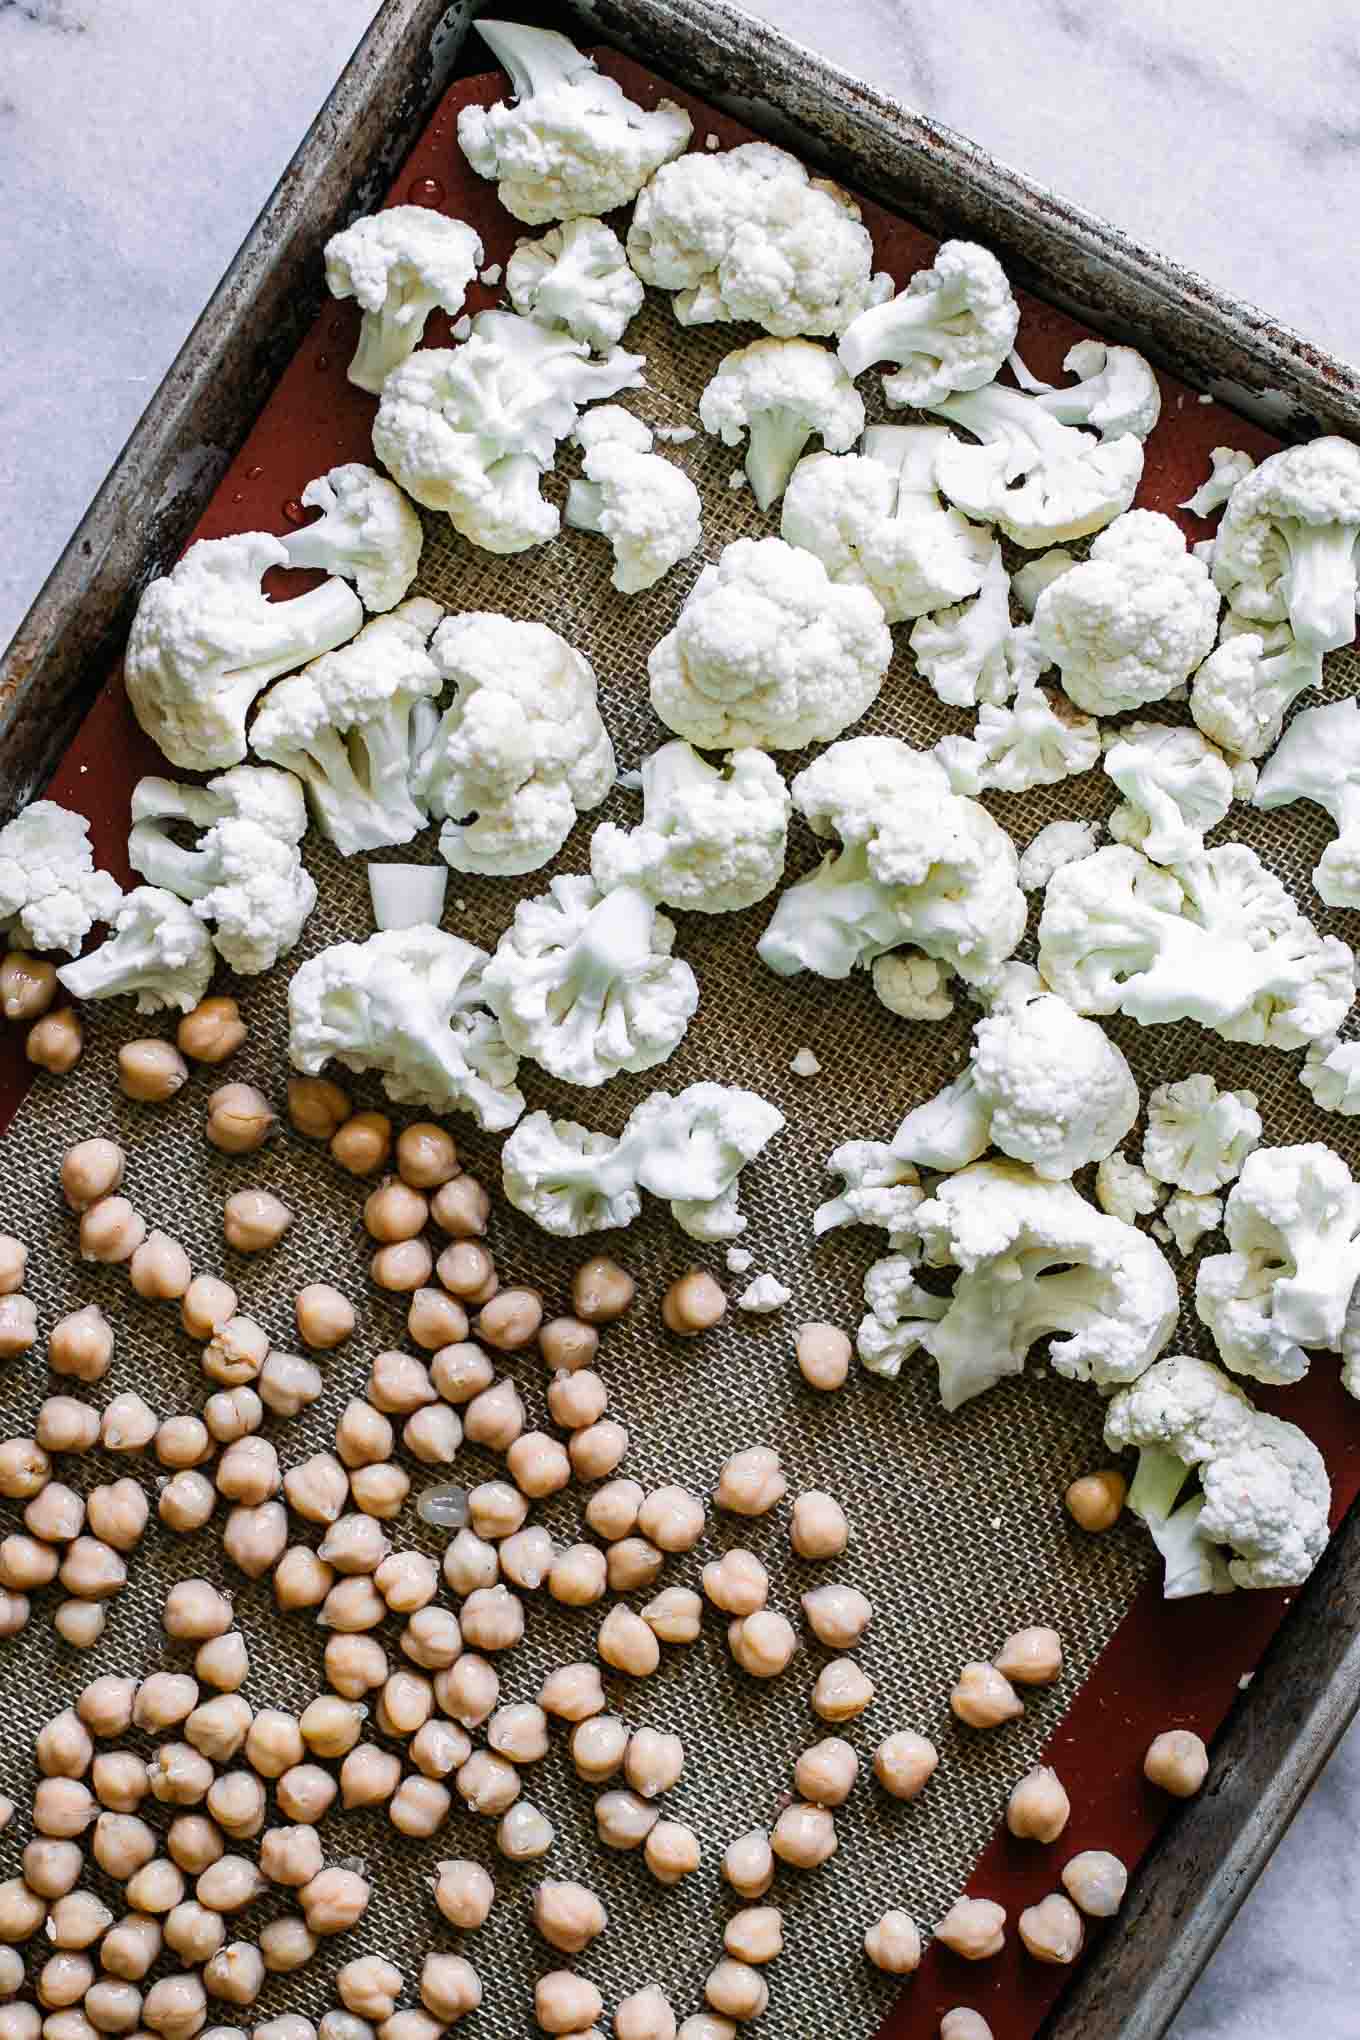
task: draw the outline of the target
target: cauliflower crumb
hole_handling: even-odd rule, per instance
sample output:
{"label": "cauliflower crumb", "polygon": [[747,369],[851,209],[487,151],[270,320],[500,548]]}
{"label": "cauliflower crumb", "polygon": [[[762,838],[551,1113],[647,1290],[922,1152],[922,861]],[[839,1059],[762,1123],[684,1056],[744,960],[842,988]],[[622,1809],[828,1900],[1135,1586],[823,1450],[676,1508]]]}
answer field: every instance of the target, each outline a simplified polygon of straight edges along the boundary
{"label": "cauliflower crumb", "polygon": [[1196,401],[1199,405],[1204,406],[1211,404],[1214,400],[1212,394],[1207,392],[1204,392],[1197,395]]}
{"label": "cauliflower crumb", "polygon": [[697,428],[685,425],[665,425],[654,428],[656,438],[665,443],[678,445],[688,443],[697,437]]}
{"label": "cauliflower crumb", "polygon": [[454,904],[457,911],[464,912],[467,910],[468,903],[466,899],[462,897],[455,898]]}
{"label": "cauliflower crumb", "polygon": [[792,1291],[771,1275],[766,1274],[756,1277],[737,1300],[737,1309],[754,1314],[770,1314],[782,1308],[791,1298]]}
{"label": "cauliflower crumb", "polygon": [[480,280],[484,286],[493,287],[500,282],[503,272],[503,265],[498,263],[489,265],[480,272]]}
{"label": "cauliflower crumb", "polygon": [[1139,1216],[1147,1216],[1157,1210],[1166,1195],[1165,1187],[1156,1183],[1144,1169],[1126,1159],[1122,1153],[1115,1152],[1101,1161],[1097,1170],[1095,1190],[1096,1200],[1103,1211],[1131,1226]]}
{"label": "cauliflower crumb", "polygon": [[809,1047],[800,1047],[790,1061],[789,1067],[792,1073],[801,1077],[812,1077],[821,1073],[822,1065],[814,1053]]}
{"label": "cauliflower crumb", "polygon": [[720,147],[720,139],[716,133],[708,133],[704,139],[704,149],[712,153]]}
{"label": "cauliflower crumb", "polygon": [[1182,1255],[1189,1255],[1205,1235],[1220,1228],[1225,1203],[1221,1197],[1200,1193],[1177,1191],[1168,1200],[1158,1226],[1163,1225],[1168,1237]]}
{"label": "cauliflower crumb", "polygon": [[1096,823],[1071,819],[1060,819],[1048,824],[1037,833],[1020,857],[1018,877],[1022,889],[1027,892],[1042,890],[1056,870],[1090,855],[1094,849],[1099,827]]}
{"label": "cauliflower crumb", "polygon": [[744,1248],[733,1246],[728,1248],[726,1255],[726,1266],[729,1272],[739,1275],[746,1272],[752,1267],[754,1256],[750,1251]]}
{"label": "cauliflower crumb", "polygon": [[747,486],[747,477],[743,468],[734,469],[729,475],[727,485],[729,491],[736,493]]}
{"label": "cauliflower crumb", "polygon": [[472,328],[472,323],[470,315],[464,314],[456,320],[451,329],[452,336],[455,341],[462,342],[469,338]]}

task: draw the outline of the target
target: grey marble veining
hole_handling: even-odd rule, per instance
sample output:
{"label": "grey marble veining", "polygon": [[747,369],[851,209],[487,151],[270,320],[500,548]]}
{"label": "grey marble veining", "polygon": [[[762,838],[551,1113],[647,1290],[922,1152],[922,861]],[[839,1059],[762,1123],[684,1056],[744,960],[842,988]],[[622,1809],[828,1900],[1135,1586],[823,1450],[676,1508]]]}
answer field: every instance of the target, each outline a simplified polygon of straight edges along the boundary
{"label": "grey marble veining", "polygon": [[[0,0],[0,644],[9,636],[373,12],[372,0],[327,0],[311,7],[252,0]],[[1360,124],[1360,51],[1351,14],[1327,0],[1294,0],[1287,13],[1234,0],[1105,0],[978,0],[964,13],[953,0],[750,0],[754,10],[879,88],[918,107],[1351,360],[1360,359],[1360,294],[1350,256]],[[1301,2027],[1315,2040],[1360,2040],[1360,1855],[1353,1841],[1360,1809],[1360,1739],[1352,1737],[1333,1762],[1174,2028],[1174,2040],[1272,2040]]]}

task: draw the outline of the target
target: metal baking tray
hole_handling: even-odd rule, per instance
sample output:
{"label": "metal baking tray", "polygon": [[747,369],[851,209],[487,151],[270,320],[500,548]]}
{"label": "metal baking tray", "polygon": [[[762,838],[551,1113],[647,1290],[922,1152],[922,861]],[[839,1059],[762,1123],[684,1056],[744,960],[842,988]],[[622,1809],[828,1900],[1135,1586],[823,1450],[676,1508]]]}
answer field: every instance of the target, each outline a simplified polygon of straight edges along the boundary
{"label": "metal baking tray", "polygon": [[[345,218],[378,199],[453,77],[486,64],[463,50],[474,7],[431,0],[386,1],[0,663],[0,802],[9,813],[44,785],[115,658],[140,586],[172,562],[322,302],[320,245]],[[1284,437],[1360,429],[1360,377],[1289,332],[995,162],[967,140],[891,104],[773,31],[711,0],[582,0],[540,15],[581,38],[614,45],[931,232],[966,232],[992,245],[1016,279],[1046,299],[1141,347],[1165,368]],[[1360,1692],[1360,1533],[1352,1512],[1287,1617],[1220,1735],[1206,1792],[1168,1823],[1138,1873],[1116,1930],[1100,1941],[1040,2030],[1055,2040],[1152,2040],[1165,2030],[1355,1709]]]}

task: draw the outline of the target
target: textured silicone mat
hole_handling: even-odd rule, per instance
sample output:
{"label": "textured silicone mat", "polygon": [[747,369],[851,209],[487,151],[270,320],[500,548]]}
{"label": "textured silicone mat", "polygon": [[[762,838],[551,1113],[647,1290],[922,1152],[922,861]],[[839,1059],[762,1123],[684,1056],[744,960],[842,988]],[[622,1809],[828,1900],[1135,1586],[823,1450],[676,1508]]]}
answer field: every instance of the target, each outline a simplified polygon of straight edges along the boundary
{"label": "textured silicone mat", "polygon": [[[924,1364],[892,1386],[855,1374],[844,1395],[820,1400],[803,1387],[792,1362],[791,1327],[813,1315],[852,1325],[879,1235],[843,1232],[813,1252],[809,1223],[828,1150],[852,1135],[878,1138],[962,1065],[972,1008],[935,1027],[904,1024],[878,1007],[867,982],[778,981],[754,961],[765,907],[737,917],[680,917],[677,947],[699,974],[703,1004],[683,1046],[662,1070],[583,1094],[522,1068],[528,1101],[616,1132],[638,1097],[707,1077],[748,1084],[781,1105],[789,1126],[742,1182],[754,1266],[789,1283],[793,1302],[772,1321],[732,1314],[714,1336],[686,1345],[660,1331],[655,1308],[664,1284],[695,1260],[742,1287],[653,1207],[623,1238],[573,1247],[547,1240],[498,1203],[490,1237],[504,1278],[536,1282],[558,1309],[583,1253],[611,1245],[639,1277],[638,1307],[605,1337],[601,1367],[633,1442],[624,1470],[649,1485],[674,1478],[708,1494],[726,1453],[756,1440],[780,1447],[792,1487],[826,1486],[846,1503],[854,1538],[844,1562],[816,1569],[789,1558],[786,1507],[754,1526],[719,1518],[696,1553],[667,1562],[665,1581],[692,1584],[713,1551],[749,1543],[771,1568],[771,1603],[797,1616],[797,1595],[825,1575],[863,1586],[877,1611],[860,1656],[879,1689],[873,1709],[847,1731],[865,1758],[892,1728],[921,1728],[941,1745],[940,1773],[916,1805],[891,1803],[864,1777],[839,1821],[840,1853],[814,1875],[780,1874],[787,1938],[760,2031],[788,2040],[871,2034],[897,1993],[859,1954],[864,1927],[891,1903],[932,1924],[964,1887],[1018,1907],[1054,1887],[1065,1856],[1089,1845],[1137,1855],[1163,1812],[1137,1775],[1149,1734],[1174,1721],[1212,1732],[1283,1611],[1281,1597],[1256,1596],[1167,1611],[1146,1593],[1147,1549],[1132,1529],[1089,1541],[1070,1530],[1059,1500],[1072,1476],[1102,1461],[1099,1399],[1036,1368],[946,1419]],[[580,1964],[612,2003],[651,1980],[693,2011],[734,1901],[715,1874],[726,1841],[776,1815],[798,1751],[822,1732],[807,1703],[824,1651],[807,1639],[785,1677],[763,1686],[736,1672],[714,1614],[694,1647],[669,1651],[652,1681],[610,1680],[611,1706],[684,1737],[686,1773],[664,1808],[700,1831],[704,1867],[677,1890],[658,1888],[638,1857],[606,1853],[594,1839],[591,1799],[558,1748],[525,1782],[558,1831],[545,1866],[513,1871],[496,1857],[491,1824],[455,1811],[431,1843],[405,1841],[375,1812],[327,1817],[327,1857],[365,1856],[376,1885],[364,1925],[291,1979],[271,1979],[255,2015],[327,2009],[335,1964],[366,1948],[392,1955],[413,1982],[425,1949],[459,1944],[432,1907],[425,1880],[441,1857],[472,1854],[492,1868],[499,1896],[488,1926],[464,1944],[486,1987],[474,2030],[506,2039],[529,2031],[533,1977],[558,1963],[531,1930],[527,1899],[540,1873],[581,1878],[606,1900],[611,1927]],[[208,1072],[161,1111],[127,1105],[113,1080],[119,1042],[166,1027],[105,1006],[88,1014],[90,1049],[73,1079],[35,1083],[5,1136],[0,1223],[28,1238],[41,1333],[76,1303],[98,1299],[118,1327],[117,1360],[92,1401],[135,1386],[163,1413],[199,1405],[206,1388],[173,1311],[137,1302],[119,1274],[80,1265],[55,1183],[61,1150],[83,1134],[115,1130],[129,1147],[129,1193],[150,1220],[183,1238],[197,1268],[223,1271],[280,1344],[292,1344],[292,1290],[323,1275],[340,1282],[360,1309],[356,1338],[326,1362],[327,1396],[297,1421],[268,1424],[287,1466],[330,1444],[336,1411],[361,1388],[374,1352],[403,1341],[400,1308],[366,1284],[361,1187],[289,1132],[250,1159],[221,1158],[199,1136]],[[42,1595],[27,1633],[5,1649],[15,1703],[0,1734],[0,1785],[25,1801],[33,1730],[97,1669],[146,1670],[163,1655],[157,1615],[168,1582],[202,1572],[233,1586],[253,1657],[247,1694],[256,1705],[302,1706],[321,1685],[321,1636],[304,1617],[277,1618],[268,1587],[230,1574],[214,1529],[179,1541],[152,1525],[99,1650],[83,1660],[54,1641]],[[613,594],[605,543],[578,533],[515,560],[477,553],[431,518],[419,589],[456,609],[490,608],[551,623],[592,659],[622,767],[632,766],[664,736],[646,702],[646,652],[672,621],[700,558],[635,599]],[[198,536],[286,525],[284,505],[329,464],[366,456],[372,404],[343,380],[356,323],[348,306],[324,314],[220,488]],[[1143,1089],[1200,1068],[1258,1093],[1270,1141],[1320,1137],[1353,1154],[1347,1123],[1317,1115],[1297,1081],[1298,1057],[1238,1049],[1191,1027],[1145,1031],[1113,1023]],[[942,2005],[978,2003],[1001,2040],[1030,2034],[1063,1979],[1017,1955],[1014,1938],[1001,1961],[971,1969],[934,1950],[892,2017],[895,2033],[933,2034]],[[956,1668],[1031,1620],[1058,1625],[1068,1650],[1064,1681],[1032,1699],[1023,1722],[987,1738],[957,1728],[946,1705]],[[103,858],[120,874],[130,784],[154,762],[111,682],[52,791],[92,815]],[[627,340],[648,357],[647,386],[624,401],[655,425],[695,426],[698,391],[743,328],[681,329],[654,295]],[[1205,473],[1213,443],[1269,450],[1266,435],[1169,383],[1138,502],[1171,511]],[[498,79],[457,86],[397,181],[478,224],[491,262],[505,262],[517,232],[452,144],[457,105],[500,96]],[[1075,1803],[1069,1833],[1050,1851],[990,1840],[1010,1784],[1050,1746]],[[1329,825],[1307,808],[1264,817],[1237,806],[1228,831],[1253,843],[1324,925],[1348,933],[1307,885]],[[601,1610],[568,1612],[534,1596],[525,1643],[502,1664],[502,1698],[529,1699],[552,1664],[590,1656]],[[702,489],[707,559],[734,537],[778,528],[727,482],[740,457],[700,436],[667,449]],[[286,968],[233,985],[253,1032],[228,1074],[255,1080],[281,1105],[286,1071]],[[1341,1509],[1355,1490],[1360,1429],[1324,1357],[1311,1383],[1273,1405],[1309,1426],[1329,1453]],[[321,901],[290,964],[370,926],[364,869],[308,841]],[[862,728],[927,745],[968,718],[942,708],[915,675],[901,630],[892,671]],[[220,1200],[243,1182],[277,1189],[298,1215],[283,1246],[251,1263],[222,1250]],[[451,876],[446,925],[488,947],[545,879],[482,881]],[[991,806],[1022,846],[1048,819],[1109,814],[1114,790],[1093,774]],[[1046,307],[1028,304],[1020,344],[1032,368],[1052,376],[1079,328]],[[40,1346],[0,1383],[6,1432],[26,1429],[46,1389]],[[879,262],[902,278],[930,255],[926,237],[869,207]],[[637,800],[621,791],[578,827],[554,869],[583,871],[595,821],[636,819]],[[495,1143],[452,1121],[465,1161],[495,1185]],[[563,1542],[574,1535],[585,1496],[573,1489],[538,1513]],[[532,1354],[505,1363],[540,1422],[544,1371]],[[698,133],[743,140],[743,131],[693,103]],[[660,88],[624,59],[605,60],[643,100]],[[79,1487],[110,1474],[94,1455],[61,1469]],[[815,1049],[823,1074],[802,1081],[787,1066],[801,1044]],[[790,879],[816,860],[801,824],[791,838]],[[439,1550],[408,1507],[397,1540]],[[236,1924],[242,1936],[288,1906],[280,1895]],[[1350,654],[1331,661],[1330,691],[1354,685]],[[576,461],[566,449],[548,489],[560,501]],[[19,1820],[0,1846],[7,1874],[26,1836]],[[468,1480],[493,1472],[490,1458],[464,1448]],[[1210,1350],[1187,1309],[1180,1343]]]}

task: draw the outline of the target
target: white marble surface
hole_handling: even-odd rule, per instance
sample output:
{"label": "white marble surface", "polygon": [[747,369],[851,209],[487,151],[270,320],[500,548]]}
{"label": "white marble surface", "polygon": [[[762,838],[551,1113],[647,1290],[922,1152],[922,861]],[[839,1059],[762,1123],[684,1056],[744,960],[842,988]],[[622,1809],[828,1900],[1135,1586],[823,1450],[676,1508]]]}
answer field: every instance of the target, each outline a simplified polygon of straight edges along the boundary
{"label": "white marble surface", "polygon": [[[325,0],[311,7],[247,0],[0,0],[0,532],[0,644],[7,639],[374,10],[370,0]],[[1345,183],[1353,174],[1360,53],[1345,11],[1326,0],[1293,0],[1284,34],[1277,11],[1226,0],[1110,0],[1100,9],[1071,0],[980,0],[962,16],[955,1],[851,0],[760,0],[755,9],[855,73],[969,134],[995,152],[1352,360],[1360,359],[1360,293],[1349,251]],[[1360,1965],[1354,1927],[1360,1896],[1354,1833],[1360,1811],[1360,1739],[1353,1737],[1333,1763],[1174,2029],[1175,2040],[1273,2040],[1304,2023],[1319,2040],[1360,2040]]]}

